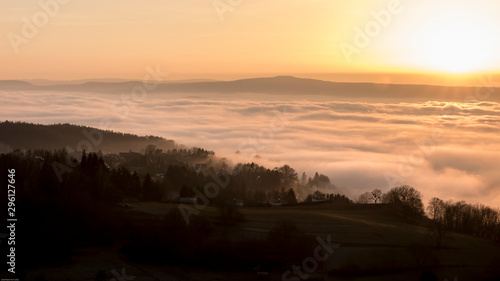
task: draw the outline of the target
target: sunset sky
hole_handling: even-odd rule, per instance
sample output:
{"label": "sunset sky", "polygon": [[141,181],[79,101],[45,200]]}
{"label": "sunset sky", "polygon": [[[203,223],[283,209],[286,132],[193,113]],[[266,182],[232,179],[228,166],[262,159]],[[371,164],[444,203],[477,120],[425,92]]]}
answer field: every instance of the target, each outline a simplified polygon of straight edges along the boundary
{"label": "sunset sky", "polygon": [[328,77],[329,73],[372,73],[399,72],[419,74],[497,72],[500,67],[500,18],[496,15],[500,8],[500,2],[484,0],[472,1],[348,0],[297,0],[293,1],[245,0],[168,1],[148,0],[144,1],[118,0],[101,1],[89,0],[40,0],[48,6],[43,8],[35,1],[1,1],[0,6],[0,32],[3,36],[0,45],[0,79],[51,79],[56,80],[102,78],[142,79],[148,65],[161,65],[163,70],[170,73],[169,79],[232,79],[268,75],[288,75]]}

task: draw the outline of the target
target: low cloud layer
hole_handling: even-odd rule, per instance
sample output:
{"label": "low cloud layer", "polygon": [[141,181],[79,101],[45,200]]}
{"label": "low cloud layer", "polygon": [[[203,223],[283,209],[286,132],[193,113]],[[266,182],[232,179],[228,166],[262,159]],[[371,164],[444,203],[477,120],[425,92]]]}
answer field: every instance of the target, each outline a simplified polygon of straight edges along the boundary
{"label": "low cloud layer", "polygon": [[310,176],[316,171],[328,175],[341,191],[353,197],[373,188],[387,190],[395,184],[409,184],[422,191],[426,201],[435,195],[443,199],[464,200],[474,203],[482,203],[497,207],[500,197],[500,175],[496,167],[500,154],[500,104],[488,101],[463,103],[430,101],[411,103],[384,100],[365,102],[338,101],[316,98],[276,96],[254,95],[202,95],[194,96],[154,93],[135,99],[128,95],[107,95],[91,93],[35,92],[0,92],[1,119],[45,124],[66,123],[102,127],[102,120],[112,121],[109,129],[142,135],[159,135],[189,146],[197,146],[213,150],[220,156],[226,157],[234,162],[243,161],[254,161],[270,167],[289,164],[299,172],[305,171]]}

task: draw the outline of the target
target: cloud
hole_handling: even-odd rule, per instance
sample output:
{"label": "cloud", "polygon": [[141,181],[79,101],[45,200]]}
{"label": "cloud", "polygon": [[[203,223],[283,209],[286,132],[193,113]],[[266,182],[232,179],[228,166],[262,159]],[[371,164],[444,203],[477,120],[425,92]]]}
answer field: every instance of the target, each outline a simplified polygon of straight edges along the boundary
{"label": "cloud", "polygon": [[[0,119],[47,124],[58,123],[70,123],[99,127],[103,119],[112,120],[112,130],[143,135],[160,135],[186,145],[203,147],[214,151],[219,155],[236,161],[254,161],[270,168],[287,164],[310,175],[317,171],[329,176],[331,180],[342,192],[354,197],[365,191],[377,188],[388,190],[392,185],[387,180],[386,174],[401,176],[403,183],[411,185],[422,191],[426,199],[436,196],[445,200],[450,199],[484,203],[497,208],[500,201],[500,175],[495,168],[500,157],[500,104],[487,101],[460,103],[436,101],[416,102],[412,103],[387,100],[376,100],[369,102],[357,102],[307,99],[302,96],[298,101],[296,95],[264,96],[217,94],[190,96],[179,94],[149,94],[142,100],[130,100],[120,95],[89,93],[41,92],[5,92],[0,92]],[[433,137],[437,129],[442,136],[438,141]]]}

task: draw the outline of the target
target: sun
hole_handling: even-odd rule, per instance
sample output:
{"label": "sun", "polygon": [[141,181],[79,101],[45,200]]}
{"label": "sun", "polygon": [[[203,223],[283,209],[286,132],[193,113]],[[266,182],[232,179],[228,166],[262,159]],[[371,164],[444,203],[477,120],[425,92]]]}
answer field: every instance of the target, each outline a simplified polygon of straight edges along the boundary
{"label": "sun", "polygon": [[475,19],[470,16],[459,13],[445,15],[433,20],[428,21],[428,24],[421,29],[417,35],[418,39],[414,41],[416,46],[413,46],[418,52],[417,60],[420,65],[430,70],[449,73],[460,74],[479,72],[487,70],[491,65],[497,55],[495,47],[498,33],[480,18]]}

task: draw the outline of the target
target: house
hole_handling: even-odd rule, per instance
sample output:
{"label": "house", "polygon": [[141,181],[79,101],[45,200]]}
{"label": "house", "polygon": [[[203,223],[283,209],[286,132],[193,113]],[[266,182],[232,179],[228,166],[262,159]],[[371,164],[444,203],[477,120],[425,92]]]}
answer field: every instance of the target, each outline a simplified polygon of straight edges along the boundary
{"label": "house", "polygon": [[287,202],[282,200],[279,197],[278,200],[273,201],[269,202],[270,206],[273,207],[281,207],[282,205],[287,204]]}
{"label": "house", "polygon": [[242,200],[238,200],[234,198],[235,199],[226,201],[226,204],[230,206],[241,207],[245,206],[244,205],[244,201]]}

